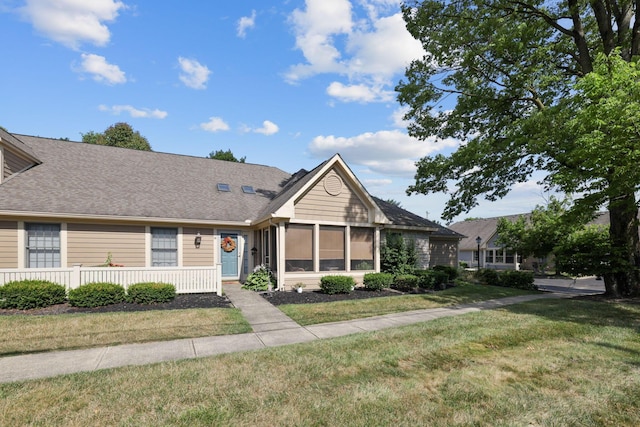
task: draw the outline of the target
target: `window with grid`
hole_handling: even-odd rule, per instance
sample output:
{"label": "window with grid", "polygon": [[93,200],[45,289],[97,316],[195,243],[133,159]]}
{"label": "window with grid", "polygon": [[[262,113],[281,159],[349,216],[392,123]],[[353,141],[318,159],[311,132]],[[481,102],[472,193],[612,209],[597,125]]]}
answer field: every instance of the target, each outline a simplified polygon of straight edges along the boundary
{"label": "window with grid", "polygon": [[151,228],[151,233],[152,237],[151,242],[152,266],[177,266],[177,229],[173,228]]}
{"label": "window with grid", "polygon": [[26,224],[27,242],[27,267],[32,268],[57,268],[61,267],[60,247],[60,224],[38,224],[33,223]]}
{"label": "window with grid", "polygon": [[374,269],[374,228],[351,227],[350,232],[350,244],[351,270],[370,270]]}
{"label": "window with grid", "polygon": [[345,227],[329,226],[320,226],[319,237],[319,249],[320,271],[328,271],[345,270]]}

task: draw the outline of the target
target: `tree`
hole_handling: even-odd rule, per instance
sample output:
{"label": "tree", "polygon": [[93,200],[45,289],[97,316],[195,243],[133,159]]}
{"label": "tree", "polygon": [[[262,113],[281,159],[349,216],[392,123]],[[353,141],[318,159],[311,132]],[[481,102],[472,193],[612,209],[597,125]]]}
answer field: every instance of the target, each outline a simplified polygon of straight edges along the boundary
{"label": "tree", "polygon": [[109,127],[102,133],[98,133],[91,131],[85,133],[81,133],[82,138],[82,142],[93,144],[113,146],[145,151],[152,151],[151,147],[147,139],[138,132],[134,130],[128,123],[120,122]]}
{"label": "tree", "polygon": [[239,159],[235,157],[230,149],[226,150],[228,151],[219,150],[210,152],[209,154],[209,158],[214,159],[241,163],[245,163],[246,157],[246,156]]}
{"label": "tree", "polygon": [[394,199],[390,198],[388,199],[385,200],[385,201],[390,204],[400,208],[402,207],[400,202]]}
{"label": "tree", "polygon": [[[626,297],[640,294],[640,245],[637,220],[638,203],[634,194],[640,185],[639,150],[640,137],[634,121],[640,110],[640,84],[637,57],[640,50],[640,20],[635,19],[636,3],[610,0],[547,2],[540,0],[428,0],[408,2],[402,8],[410,33],[422,43],[427,55],[411,63],[397,89],[399,102],[408,106],[409,134],[419,139],[457,138],[465,142],[454,153],[423,158],[417,164],[416,183],[408,188],[407,193],[450,192],[450,197],[442,217],[449,219],[476,206],[478,195],[494,202],[506,195],[515,184],[527,181],[535,171],[546,171],[545,187],[577,196],[571,212],[592,213],[605,204],[610,214],[611,271],[605,277],[606,294]],[[440,105],[447,97],[457,102],[452,110]]]}

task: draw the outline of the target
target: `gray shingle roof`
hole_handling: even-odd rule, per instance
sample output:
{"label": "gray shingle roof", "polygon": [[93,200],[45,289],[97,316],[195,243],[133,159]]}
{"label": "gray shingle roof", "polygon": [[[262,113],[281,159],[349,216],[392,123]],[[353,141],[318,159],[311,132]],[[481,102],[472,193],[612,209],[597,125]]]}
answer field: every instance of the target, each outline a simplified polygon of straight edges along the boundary
{"label": "gray shingle roof", "polygon": [[[279,193],[291,175],[273,167],[170,154],[141,151],[21,135],[15,135],[43,162],[0,186],[0,210],[39,212],[62,214],[97,215],[214,221],[242,221],[253,218]],[[217,191],[217,183],[228,183],[233,191],[225,193]],[[258,194],[247,194],[241,191],[241,185],[252,185]]]}
{"label": "gray shingle roof", "polygon": [[10,133],[5,131],[0,128],[0,139],[4,142],[16,149],[26,154],[31,157],[36,161],[38,161],[35,154],[30,147],[25,144]]}
{"label": "gray shingle roof", "polygon": [[431,235],[435,236],[457,238],[461,238],[462,236],[454,231],[437,223],[405,210],[393,204],[376,197],[373,198],[375,202],[394,225],[401,226],[412,227],[429,228],[435,230]]}

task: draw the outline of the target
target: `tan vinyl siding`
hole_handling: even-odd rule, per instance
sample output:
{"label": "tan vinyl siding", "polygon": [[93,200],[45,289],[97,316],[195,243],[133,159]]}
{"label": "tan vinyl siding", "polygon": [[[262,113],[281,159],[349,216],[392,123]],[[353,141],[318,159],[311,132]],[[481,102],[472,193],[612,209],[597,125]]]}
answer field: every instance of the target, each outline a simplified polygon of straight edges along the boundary
{"label": "tan vinyl siding", "polygon": [[[210,266],[214,265],[214,237],[213,230],[209,230],[201,228],[185,228],[183,230],[183,266],[187,267],[206,266]],[[199,248],[195,248],[195,237],[198,232],[200,232],[201,238],[201,244]]]}
{"label": "tan vinyl siding", "polygon": [[17,243],[18,239],[17,222],[11,221],[0,221],[0,268],[18,268],[18,250]]}
{"label": "tan vinyl siding", "polygon": [[88,266],[102,265],[110,252],[113,263],[131,267],[145,267],[145,226],[95,224],[80,224],[72,223],[67,225],[67,246],[68,254],[67,258],[69,267],[78,263]]}
{"label": "tan vinyl siding", "polygon": [[368,209],[353,190],[346,183],[346,181],[339,174],[332,170],[301,198],[295,205],[295,214],[297,219],[303,219],[344,222],[368,222]]}
{"label": "tan vinyl siding", "polygon": [[6,178],[20,171],[33,164],[32,162],[19,156],[15,153],[9,150],[4,149],[4,157],[3,174],[4,178]]}
{"label": "tan vinyl siding", "polygon": [[431,252],[430,263],[431,267],[438,265],[457,266],[457,240],[440,240],[432,237],[430,240],[430,254]]}

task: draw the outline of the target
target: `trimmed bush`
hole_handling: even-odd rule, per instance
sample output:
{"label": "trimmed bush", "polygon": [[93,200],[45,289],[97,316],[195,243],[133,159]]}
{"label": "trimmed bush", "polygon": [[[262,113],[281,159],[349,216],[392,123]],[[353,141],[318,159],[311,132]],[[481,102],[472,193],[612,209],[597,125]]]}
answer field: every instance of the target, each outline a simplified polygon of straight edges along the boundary
{"label": "trimmed bush", "polygon": [[66,291],[63,285],[58,284],[43,280],[22,280],[9,282],[0,288],[0,308],[8,308],[24,310],[49,306],[66,302]]}
{"label": "trimmed bush", "polygon": [[327,294],[350,293],[354,289],[355,285],[355,280],[349,276],[331,275],[321,277],[320,286],[322,292]]}
{"label": "trimmed bush", "polygon": [[392,288],[405,292],[409,292],[414,291],[418,284],[418,276],[411,274],[405,274],[403,275],[399,275],[395,277],[394,282]]}
{"label": "trimmed bush", "polygon": [[97,307],[120,303],[125,301],[125,290],[123,286],[112,283],[105,283],[95,282],[83,285],[75,289],[70,289],[68,298],[70,305],[77,307]]}
{"label": "trimmed bush", "polygon": [[146,304],[164,303],[171,301],[175,298],[176,292],[175,286],[167,283],[153,282],[143,282],[134,284],[128,287],[127,292],[127,301],[131,303]]}
{"label": "trimmed bush", "polygon": [[539,288],[534,283],[534,276],[533,272],[526,271],[522,271],[508,270],[500,273],[500,286],[520,289],[527,290],[536,290]]}
{"label": "trimmed bush", "polygon": [[437,289],[443,289],[450,282],[448,274],[444,271],[432,269],[433,270],[419,270],[415,272],[418,277],[418,286],[422,289],[426,289],[430,290]]}
{"label": "trimmed bush", "polygon": [[476,273],[478,279],[481,284],[487,285],[500,286],[500,279],[497,271],[492,269],[488,269],[481,269]]}
{"label": "trimmed bush", "polygon": [[445,265],[437,265],[433,267],[432,266],[432,270],[446,273],[446,274],[448,278],[447,282],[452,282],[458,277],[459,273],[458,269],[457,268]]}
{"label": "trimmed bush", "polygon": [[363,285],[366,290],[375,291],[379,291],[383,289],[391,287],[393,283],[394,278],[392,274],[388,273],[366,273],[363,278]]}

